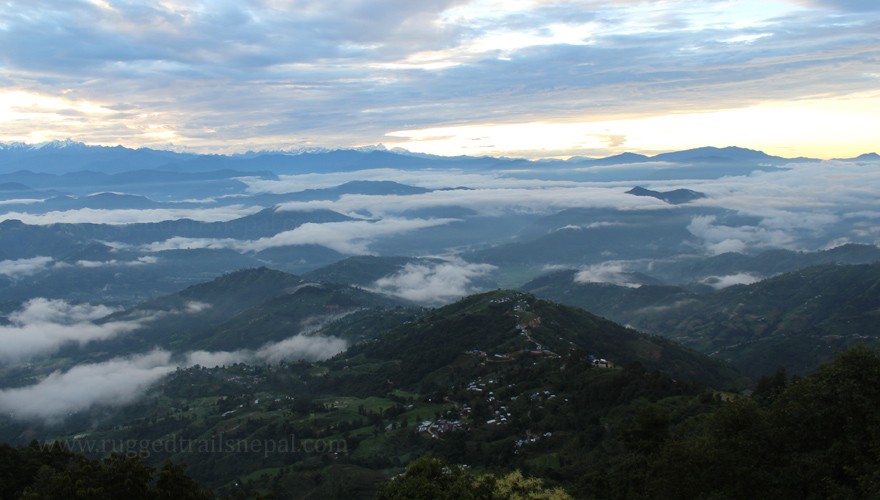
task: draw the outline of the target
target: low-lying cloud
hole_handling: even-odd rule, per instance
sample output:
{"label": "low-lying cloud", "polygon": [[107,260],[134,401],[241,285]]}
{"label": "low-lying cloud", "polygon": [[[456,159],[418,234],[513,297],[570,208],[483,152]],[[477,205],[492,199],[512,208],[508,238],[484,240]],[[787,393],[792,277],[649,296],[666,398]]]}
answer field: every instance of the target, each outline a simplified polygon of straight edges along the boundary
{"label": "low-lying cloud", "polygon": [[30,258],[0,261],[0,275],[16,279],[30,276],[44,272],[74,267],[89,269],[108,267],[128,267],[149,265],[158,263],[159,259],[154,256],[146,255],[130,261],[112,259],[105,261],[79,260],[72,263],[56,260],[52,257],[40,256]]}
{"label": "low-lying cloud", "polygon": [[74,305],[62,300],[35,298],[26,302],[20,310],[8,315],[9,325],[0,326],[0,362],[13,362],[25,360],[42,355],[52,354],[67,344],[85,345],[91,342],[109,339],[118,335],[131,332],[143,326],[146,318],[122,321],[94,322],[117,311],[107,306],[83,304]]}
{"label": "low-lying cloud", "polygon": [[237,363],[276,363],[286,360],[300,360],[315,361],[329,358],[347,349],[347,342],[340,338],[298,335],[276,343],[270,343],[256,350],[243,350],[231,352],[196,351],[183,356],[175,356],[168,351],[156,349],[148,353],[112,359],[106,362],[78,365],[64,372],[56,370],[36,384],[30,386],[0,390],[0,411],[16,419],[27,420],[37,418],[51,424],[61,421],[68,415],[95,407],[121,407],[135,402],[164,377],[178,369],[197,365],[208,367],[231,365]]}
{"label": "low-lying cloud", "polygon": [[221,207],[205,208],[157,209],[94,209],[88,208],[64,211],[55,211],[42,214],[34,214],[23,212],[10,212],[0,215],[0,221],[9,220],[18,220],[30,225],[48,225],[62,223],[83,223],[117,225],[137,223],[154,223],[173,220],[188,219],[204,222],[224,222],[254,214],[264,208],[257,206],[230,205]]}
{"label": "low-lying cloud", "polygon": [[764,277],[751,273],[737,273],[737,274],[718,276],[711,276],[706,278],[701,282],[718,290],[737,285],[749,285],[761,281]]}
{"label": "low-lying cloud", "polygon": [[55,260],[51,257],[40,256],[31,258],[11,260],[6,260],[0,261],[0,275],[7,276],[16,279],[21,277],[28,276],[50,269]]}
{"label": "low-lying cloud", "polygon": [[345,340],[336,337],[304,335],[300,334],[278,342],[270,342],[255,350],[245,349],[234,351],[195,351],[186,355],[186,366],[198,365],[206,367],[226,366],[238,363],[257,364],[264,363],[273,364],[283,361],[319,361],[328,359],[347,349],[348,344]]}
{"label": "low-lying cloud", "polygon": [[0,207],[7,205],[21,205],[41,203],[47,200],[43,199],[39,199],[30,198],[26,199],[12,199],[0,200]]}
{"label": "low-lying cloud", "polygon": [[598,264],[589,266],[578,271],[574,276],[574,283],[607,283],[632,288],[636,288],[642,285],[638,281],[633,279],[632,275],[627,270],[624,265],[618,262],[605,262]]}
{"label": "low-lying cloud", "polygon": [[739,226],[729,226],[716,223],[716,216],[698,216],[693,218],[687,228],[690,233],[701,239],[707,252],[713,255],[717,255],[725,253],[741,253],[754,249],[781,248],[796,248],[796,238],[789,232],[783,229],[771,229],[766,227],[745,225]]}
{"label": "low-lying cloud", "polygon": [[372,285],[371,290],[382,293],[425,304],[442,304],[475,292],[473,282],[480,278],[484,278],[498,268],[489,264],[469,263],[457,258],[438,263],[408,263],[399,271],[391,275],[379,279]]}
{"label": "low-lying cloud", "polygon": [[374,217],[381,217],[399,214],[409,211],[452,206],[463,207],[487,216],[522,213],[548,214],[570,208],[575,208],[660,209],[669,209],[669,205],[652,197],[638,197],[627,194],[617,186],[570,183],[564,186],[540,187],[542,181],[528,181],[533,185],[514,188],[492,188],[437,190],[426,193],[409,195],[343,195],[337,200],[323,200],[303,202],[290,202],[279,205],[279,210],[300,211],[305,210],[326,209],[353,215],[367,213]]}
{"label": "low-lying cloud", "polygon": [[211,307],[210,304],[192,301],[187,303],[182,310],[160,311],[145,311],[133,316],[122,319],[107,320],[108,316],[121,310],[103,305],[81,304],[74,304],[58,299],[34,298],[24,303],[20,309],[8,315],[8,324],[0,326],[0,362],[13,363],[24,361],[40,356],[51,355],[67,345],[83,345],[109,339],[138,330],[150,322],[170,314],[198,314]]}
{"label": "low-lying cloud", "polygon": [[82,268],[97,268],[106,267],[129,266],[138,266],[149,265],[158,263],[159,260],[156,256],[143,256],[131,261],[110,260],[106,261],[102,261],[80,260],[75,262],[75,266]]}
{"label": "low-lying cloud", "polygon": [[417,219],[387,218],[375,221],[362,220],[324,223],[306,223],[292,230],[279,233],[274,236],[251,240],[176,237],[144,246],[143,250],[153,252],[186,249],[231,249],[241,252],[257,252],[277,247],[307,245],[320,245],[344,254],[353,255],[369,254],[369,245],[381,237],[447,224],[458,219]]}
{"label": "low-lying cloud", "polygon": [[347,344],[345,340],[334,337],[327,337],[298,335],[282,341],[265,346],[256,352],[257,358],[269,363],[276,363],[286,360],[301,360],[314,361],[327,359],[347,349]]}
{"label": "low-lying cloud", "polygon": [[622,222],[600,221],[587,224],[575,225],[577,224],[569,224],[558,228],[553,231],[558,231],[571,230],[576,231],[594,229],[610,227],[617,227],[626,225]]}
{"label": "low-lying cloud", "polygon": [[72,413],[87,410],[94,406],[122,406],[136,401],[155,383],[178,367],[171,362],[171,353],[157,350],[146,354],[115,359],[102,363],[78,365],[65,372],[55,371],[35,385],[18,388],[0,390],[0,410],[17,419],[26,420],[36,418],[43,419],[50,423],[55,422]]}

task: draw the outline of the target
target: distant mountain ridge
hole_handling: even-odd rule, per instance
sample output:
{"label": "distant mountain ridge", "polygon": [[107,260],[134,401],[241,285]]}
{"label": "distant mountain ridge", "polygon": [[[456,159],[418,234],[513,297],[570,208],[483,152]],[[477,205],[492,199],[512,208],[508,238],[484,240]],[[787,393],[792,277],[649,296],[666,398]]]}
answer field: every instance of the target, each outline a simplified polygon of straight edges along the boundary
{"label": "distant mountain ridge", "polygon": [[[132,149],[121,146],[92,146],[68,140],[39,144],[9,143],[0,145],[0,171],[28,170],[38,172],[67,173],[91,170],[96,172],[110,174],[133,170],[163,170],[167,172],[205,172],[221,170],[241,170],[246,172],[273,171],[277,173],[346,171],[373,168],[421,168],[442,166],[464,168],[489,169],[534,164],[530,161],[513,158],[423,155],[395,149],[389,150],[384,148],[326,149],[299,152],[271,151],[253,152],[241,155],[217,155],[185,153],[144,148]],[[627,152],[603,158],[574,157],[567,161],[541,160],[545,164],[564,166],[569,165],[600,166],[649,162],[708,163],[762,162],[776,164],[804,161],[818,161],[810,158],[784,158],[745,148],[732,147],[704,147],[649,156]],[[872,153],[856,158],[860,160],[876,159]]]}
{"label": "distant mountain ridge", "polygon": [[875,152],[865,153],[853,158],[848,158],[836,159],[834,160],[841,161],[876,161],[880,160],[880,155]]}

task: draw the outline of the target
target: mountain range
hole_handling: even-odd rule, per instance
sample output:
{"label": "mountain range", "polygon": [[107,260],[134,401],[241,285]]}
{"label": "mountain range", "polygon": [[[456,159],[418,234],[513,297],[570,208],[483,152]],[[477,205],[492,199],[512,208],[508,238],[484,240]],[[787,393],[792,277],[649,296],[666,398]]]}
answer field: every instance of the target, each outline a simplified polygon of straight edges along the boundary
{"label": "mountain range", "polygon": [[[277,173],[336,172],[354,169],[447,167],[474,168],[513,168],[531,163],[521,159],[477,157],[446,157],[411,153],[401,150],[372,149],[368,148],[312,151],[265,151],[234,156],[205,155],[148,149],[131,149],[120,146],[92,146],[68,140],[35,145],[19,143],[0,144],[0,169],[12,172],[25,170],[58,174],[86,171],[109,174],[138,170],[165,172],[216,172],[226,170],[245,172],[273,171]],[[625,153],[603,158],[574,157],[565,161],[543,160],[538,163],[545,165],[603,166],[652,162],[687,163],[784,163],[819,160],[807,158],[784,158],[749,149],[736,147],[704,147],[675,152],[663,153],[652,156],[630,153]],[[864,155],[855,159],[866,159],[871,155]]]}

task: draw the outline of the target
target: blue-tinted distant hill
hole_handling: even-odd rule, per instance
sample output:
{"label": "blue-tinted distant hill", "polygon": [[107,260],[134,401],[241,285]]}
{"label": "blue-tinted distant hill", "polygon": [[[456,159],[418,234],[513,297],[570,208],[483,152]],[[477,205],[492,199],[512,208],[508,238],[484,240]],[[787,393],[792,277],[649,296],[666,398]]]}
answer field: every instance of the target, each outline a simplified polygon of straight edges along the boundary
{"label": "blue-tinted distant hill", "polygon": [[639,163],[652,161],[652,158],[648,156],[640,154],[627,152],[603,158],[573,157],[567,160],[572,163],[598,165],[614,165]]}
{"label": "blue-tinted distant hill", "polygon": [[808,267],[829,264],[865,264],[880,262],[880,248],[874,245],[846,244],[831,249],[815,252],[803,252],[781,249],[768,250],[755,255],[735,253],[727,253],[705,258],[692,258],[666,262],[655,262],[652,274],[667,282],[680,283],[696,282],[712,276],[726,276],[742,273],[752,273],[760,276],[767,277]]}
{"label": "blue-tinted distant hill", "polygon": [[83,170],[61,174],[49,173],[40,173],[29,170],[20,170],[10,173],[0,173],[0,182],[7,184],[25,184],[35,190],[59,190],[84,194],[97,191],[112,190],[148,195],[154,195],[158,198],[173,198],[175,194],[183,194],[192,197],[206,196],[216,194],[234,194],[244,192],[247,186],[236,178],[243,177],[259,177],[265,179],[272,179],[276,176],[269,172],[244,172],[229,170],[218,170],[198,173],[155,170],[137,170],[114,174]]}
{"label": "blue-tinted distant hill", "polygon": [[121,225],[83,223],[71,224],[35,225],[25,224],[15,220],[8,220],[0,223],[0,259],[26,258],[35,255],[55,256],[54,246],[45,246],[46,241],[57,241],[61,248],[67,249],[84,242],[103,241],[119,242],[130,245],[143,245],[175,237],[194,238],[227,238],[246,240],[272,236],[281,232],[291,230],[307,223],[322,223],[351,221],[350,217],[328,210],[300,211],[285,211],[268,208],[251,215],[224,222],[205,222],[188,219],[169,220],[152,223],[137,223]]}
{"label": "blue-tinted distant hill", "polygon": [[162,165],[162,170],[194,172],[210,171],[220,169],[231,169],[248,172],[271,171],[278,174],[323,173],[352,171],[383,168],[403,169],[442,168],[484,169],[511,168],[529,164],[527,160],[486,157],[472,157],[464,156],[452,157],[412,154],[397,151],[340,149],[315,152],[264,152],[241,156],[204,155],[191,158],[184,158]]}
{"label": "blue-tinted distant hill", "polygon": [[711,147],[702,147],[682,151],[666,153],[655,155],[652,159],[656,161],[681,162],[719,162],[742,161],[764,161],[783,160],[783,158],[772,156],[760,151],[736,147],[727,147],[723,148]]}
{"label": "blue-tinted distant hill", "polygon": [[662,162],[704,166],[713,165],[716,170],[723,165],[737,164],[740,168],[776,165],[809,160],[805,158],[791,159],[768,155],[762,152],[738,147],[715,148],[707,147],[648,156],[632,153],[625,153],[603,158],[576,157],[567,161],[545,160],[534,162],[521,159],[459,156],[447,157],[377,149],[345,149],[310,152],[262,152],[243,155],[203,155],[146,149],[131,149],[120,146],[111,147],[91,146],[71,141],[58,141],[42,145],[0,144],[0,172],[26,171],[59,174],[87,171],[108,174],[115,174],[139,170],[149,171],[148,176],[160,176],[159,172],[172,173],[204,173],[222,171],[234,171],[254,174],[270,172],[281,174],[338,172],[380,168],[409,169],[436,168],[457,168],[475,170],[518,169],[522,168],[557,169]]}
{"label": "blue-tinted distant hill", "polygon": [[142,196],[131,195],[119,193],[104,192],[82,197],[66,196],[60,196],[48,199],[38,205],[42,211],[52,211],[56,210],[60,211],[81,209],[86,208],[112,210],[117,209],[151,209],[160,207],[162,204]]}
{"label": "blue-tinted distant hill", "polygon": [[[327,210],[302,212],[265,209],[255,214],[226,222],[203,222],[186,219],[124,225],[80,224],[29,225],[15,219],[0,222],[0,262],[5,262],[7,268],[27,266],[33,269],[25,274],[12,272],[0,277],[0,300],[18,301],[39,297],[130,302],[174,290],[231,270],[264,265],[295,272],[308,271],[344,258],[341,254],[323,246],[305,245],[271,248],[256,254],[224,247],[223,240],[251,241],[294,229],[304,224],[349,221],[349,217]],[[222,242],[205,249],[198,244],[161,245],[165,241],[175,237],[214,240]]]}
{"label": "blue-tinted distant hill", "polygon": [[[299,201],[336,200],[346,194],[375,195],[408,195],[428,193],[430,189],[407,185],[392,181],[365,181],[352,181],[336,186],[328,188],[310,189],[281,194],[269,193],[260,193],[247,198],[247,202],[265,206],[272,206],[281,203]],[[222,204],[232,204],[241,202],[242,198],[231,198],[224,200],[216,200]]]}
{"label": "blue-tinted distant hill", "polygon": [[640,186],[635,187],[626,193],[638,196],[646,196],[656,198],[671,204],[678,204],[687,203],[707,196],[703,193],[687,189],[678,189],[670,191],[661,192],[647,189]]}
{"label": "blue-tinted distant hill", "polygon": [[699,242],[688,229],[694,216],[712,213],[722,219],[726,215],[721,211],[712,209],[692,208],[687,205],[681,205],[665,210],[631,210],[625,211],[603,208],[579,208],[569,209],[538,219],[520,230],[518,240],[465,254],[466,260],[493,264],[502,267],[510,265],[584,264],[623,259],[639,259],[649,254],[654,260],[691,252]]}
{"label": "blue-tinted distant hill", "polygon": [[880,160],[880,156],[875,151],[870,153],[866,153],[853,158],[837,159],[835,160],[840,161],[854,162],[863,161],[876,161]]}
{"label": "blue-tinted distant hill", "polygon": [[29,191],[33,189],[19,182],[5,182],[0,184],[0,191]]}
{"label": "blue-tinted distant hill", "polygon": [[196,155],[149,149],[131,149],[120,146],[109,147],[101,146],[90,146],[70,140],[65,141],[54,141],[39,145],[32,145],[20,143],[0,144],[0,171],[30,170],[40,172],[65,173],[86,170],[115,173],[133,170],[155,168],[166,163],[192,158]]}
{"label": "blue-tinted distant hill", "polygon": [[[567,162],[570,166],[577,167],[577,180],[595,181],[712,179],[736,175],[745,175],[754,171],[774,171],[793,163],[819,160],[807,158],[787,158],[769,155],[763,152],[739,147],[703,147],[681,151],[664,153],[651,156],[627,153],[605,158],[590,158],[576,157]],[[620,165],[621,169],[607,168]]]}

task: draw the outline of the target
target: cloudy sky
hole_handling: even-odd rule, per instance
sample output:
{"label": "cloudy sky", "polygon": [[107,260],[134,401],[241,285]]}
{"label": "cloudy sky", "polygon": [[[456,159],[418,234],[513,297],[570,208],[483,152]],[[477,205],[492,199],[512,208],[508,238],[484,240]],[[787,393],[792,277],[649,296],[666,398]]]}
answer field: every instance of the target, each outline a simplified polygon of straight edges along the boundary
{"label": "cloudy sky", "polygon": [[91,144],[144,146],[224,153],[258,149],[359,146],[379,143],[438,154],[484,154],[533,157],[602,156],[626,150],[649,153],[708,145],[749,147],[784,156],[847,157],[875,150],[880,134],[874,123],[880,111],[880,2],[871,0],[346,0],[328,3],[309,0],[164,0],[153,2],[122,0],[10,0],[0,13],[0,141],[40,142],[68,137]]}

